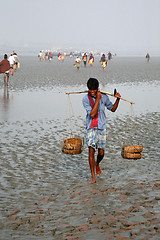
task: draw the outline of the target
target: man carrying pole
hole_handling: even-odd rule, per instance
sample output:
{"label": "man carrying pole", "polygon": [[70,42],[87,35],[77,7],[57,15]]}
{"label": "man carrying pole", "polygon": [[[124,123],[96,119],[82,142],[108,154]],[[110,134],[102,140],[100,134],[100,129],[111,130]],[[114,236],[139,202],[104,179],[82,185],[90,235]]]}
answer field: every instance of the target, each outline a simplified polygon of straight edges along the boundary
{"label": "man carrying pole", "polygon": [[[84,96],[82,101],[87,113],[86,118],[86,131],[87,129],[86,138],[86,142],[88,146],[89,150],[89,162],[91,173],[92,178],[90,182],[89,183],[96,183],[95,170],[98,177],[101,173],[101,170],[99,164],[102,160],[104,156],[104,151],[106,143],[106,122],[105,107],[109,110],[113,112],[115,112],[119,104],[119,103],[121,96],[118,92],[116,93],[115,94],[116,100],[114,104],[110,101],[108,95],[100,92],[99,89],[99,84],[98,80],[94,78],[90,78],[87,83],[88,90],[88,94]],[[96,161],[95,160],[95,153],[96,149],[98,149],[98,153]]]}

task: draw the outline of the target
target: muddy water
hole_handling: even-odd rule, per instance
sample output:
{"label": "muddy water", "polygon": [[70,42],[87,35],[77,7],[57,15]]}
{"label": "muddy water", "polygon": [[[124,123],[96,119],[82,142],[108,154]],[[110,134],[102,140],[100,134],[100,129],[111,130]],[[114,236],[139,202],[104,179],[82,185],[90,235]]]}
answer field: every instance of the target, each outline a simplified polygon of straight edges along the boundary
{"label": "muddy water", "polygon": [[[64,63],[58,62],[55,57],[52,62],[39,62],[36,57],[21,57],[21,67],[10,80],[9,87],[4,89],[2,75],[0,75],[0,155],[1,162],[0,169],[0,227],[1,231],[0,238],[4,240],[13,239],[57,239],[79,239],[83,240],[98,239],[160,239],[160,233],[160,174],[159,131],[160,127],[159,98],[160,82],[159,58],[153,58],[148,65],[143,58],[114,58],[104,73],[101,68],[97,57],[93,68],[86,68],[82,65],[79,72],[73,67],[74,59],[67,59]],[[130,111],[130,104],[122,101],[116,113],[107,112],[107,140],[105,156],[101,165],[102,175],[97,178],[96,184],[89,185],[90,173],[88,162],[88,152],[85,142],[82,154],[72,156],[61,153],[62,138],[70,136],[71,131],[85,139],[85,112],[81,103],[83,95],[73,95],[68,98],[64,92],[86,90],[86,82],[90,76],[97,77],[101,83],[100,89],[110,92],[116,87],[123,97],[135,102],[133,124],[133,142],[142,141],[144,148],[143,155],[140,160],[126,160],[121,157],[121,150],[124,139],[130,140],[130,136],[126,135],[126,125]]]}

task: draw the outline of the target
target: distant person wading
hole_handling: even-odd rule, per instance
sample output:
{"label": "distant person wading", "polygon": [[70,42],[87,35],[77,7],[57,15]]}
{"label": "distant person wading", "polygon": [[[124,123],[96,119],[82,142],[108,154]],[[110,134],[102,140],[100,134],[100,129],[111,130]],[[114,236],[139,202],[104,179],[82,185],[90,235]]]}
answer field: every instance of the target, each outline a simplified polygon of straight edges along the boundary
{"label": "distant person wading", "polygon": [[150,60],[150,56],[148,52],[146,55],[146,58],[148,64]]}
{"label": "distant person wading", "polygon": [[6,55],[5,53],[4,58],[0,63],[0,73],[3,73],[4,79],[4,85],[7,86],[8,86],[9,77],[10,63],[7,59],[7,53]]}

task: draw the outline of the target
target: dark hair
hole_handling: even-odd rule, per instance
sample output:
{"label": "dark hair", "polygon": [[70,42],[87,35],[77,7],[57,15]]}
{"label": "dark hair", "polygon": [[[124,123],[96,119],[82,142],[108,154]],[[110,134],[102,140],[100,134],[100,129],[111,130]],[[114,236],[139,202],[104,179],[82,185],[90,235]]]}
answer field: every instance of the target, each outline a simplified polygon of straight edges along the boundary
{"label": "dark hair", "polygon": [[4,57],[4,59],[7,59],[7,54],[5,54]]}
{"label": "dark hair", "polygon": [[89,80],[87,82],[87,86],[89,90],[94,90],[98,89],[99,85],[99,83],[97,79],[95,78],[89,78]]}

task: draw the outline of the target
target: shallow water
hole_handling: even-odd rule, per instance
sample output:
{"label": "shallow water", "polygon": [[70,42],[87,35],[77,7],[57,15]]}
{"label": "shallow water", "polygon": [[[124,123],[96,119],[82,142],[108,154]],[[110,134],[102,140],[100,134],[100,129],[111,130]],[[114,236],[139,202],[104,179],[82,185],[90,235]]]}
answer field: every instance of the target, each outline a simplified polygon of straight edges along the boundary
{"label": "shallow water", "polygon": [[[160,118],[158,93],[160,89],[160,58],[152,58],[150,63],[146,65],[145,58],[114,58],[107,68],[105,73],[101,70],[98,57],[95,61],[93,68],[81,66],[79,73],[73,66],[74,59],[67,58],[64,63],[58,62],[55,57],[52,62],[39,62],[37,57],[21,57],[21,66],[10,80],[8,89],[3,87],[3,75],[0,75],[0,153],[1,162],[0,169],[0,205],[1,213],[0,217],[1,239],[71,239],[121,239],[125,238],[134,239],[159,239],[160,235],[159,223],[160,215],[160,180],[159,175],[160,169],[159,136]],[[69,137],[71,132],[78,134],[85,139],[85,112],[82,106],[81,101],[84,94],[67,96],[65,92],[86,90],[86,82],[90,76],[98,78],[101,83],[100,89],[111,93],[116,87],[123,97],[135,102],[133,124],[133,140],[136,144],[138,140],[143,143],[143,154],[141,160],[126,160],[121,157],[121,149],[124,140],[129,141],[131,137],[125,132],[130,112],[130,104],[122,100],[116,113],[107,112],[107,140],[105,156],[101,165],[103,174],[97,178],[96,184],[89,185],[90,173],[88,162],[88,152],[85,142],[82,153],[78,155],[65,155],[61,151],[63,137]],[[111,101],[115,100],[110,96]]]}

